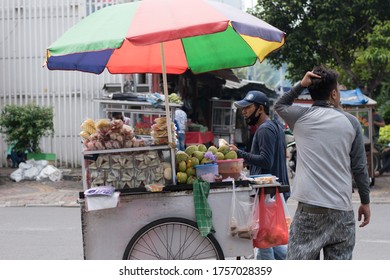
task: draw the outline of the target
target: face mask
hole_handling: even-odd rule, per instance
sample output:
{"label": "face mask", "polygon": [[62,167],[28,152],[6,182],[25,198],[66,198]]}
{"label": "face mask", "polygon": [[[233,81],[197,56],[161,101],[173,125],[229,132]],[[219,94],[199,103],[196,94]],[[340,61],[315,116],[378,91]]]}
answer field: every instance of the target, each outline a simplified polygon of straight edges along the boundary
{"label": "face mask", "polygon": [[247,125],[256,125],[261,115],[260,113],[257,117],[256,114],[256,113],[258,109],[258,107],[246,120]]}

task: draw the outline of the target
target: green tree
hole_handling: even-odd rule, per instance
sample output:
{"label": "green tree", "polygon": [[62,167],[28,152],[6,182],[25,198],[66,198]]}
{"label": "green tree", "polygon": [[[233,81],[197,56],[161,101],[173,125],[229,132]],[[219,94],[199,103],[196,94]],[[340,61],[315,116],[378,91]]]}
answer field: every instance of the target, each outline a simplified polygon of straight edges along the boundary
{"label": "green tree", "polygon": [[321,1],[317,0],[302,1],[294,0],[258,0],[258,4],[249,12],[278,28],[286,32],[286,43],[281,49],[269,56],[271,63],[279,67],[284,63],[288,64],[288,77],[293,81],[300,79],[305,72],[320,64],[324,64],[338,69],[341,74],[341,82],[350,88],[359,87],[365,87],[368,95],[374,98],[375,92],[379,88],[382,81],[390,79],[390,53],[389,49],[390,31],[390,2],[379,0],[348,0],[344,1],[334,0]]}
{"label": "green tree", "polygon": [[54,134],[53,116],[54,116],[52,107],[42,107],[32,104],[26,105],[6,105],[2,111],[0,117],[0,132],[6,134],[6,141],[10,144],[15,144],[15,150],[21,151],[30,150],[37,153],[42,152],[38,144],[42,136],[53,136]]}

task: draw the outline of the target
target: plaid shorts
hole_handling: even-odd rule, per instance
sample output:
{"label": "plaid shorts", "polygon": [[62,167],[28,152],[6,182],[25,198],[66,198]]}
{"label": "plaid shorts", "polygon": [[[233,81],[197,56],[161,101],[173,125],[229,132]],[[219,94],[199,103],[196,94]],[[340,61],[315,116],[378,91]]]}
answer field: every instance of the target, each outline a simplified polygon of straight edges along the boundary
{"label": "plaid shorts", "polygon": [[311,260],[320,259],[320,252],[323,248],[323,258],[326,260],[347,260],[352,259],[352,254],[355,243],[355,224],[354,211],[342,211],[333,209],[318,207],[313,207],[303,203],[299,203],[290,228],[289,240],[287,254],[287,259],[294,260]]}

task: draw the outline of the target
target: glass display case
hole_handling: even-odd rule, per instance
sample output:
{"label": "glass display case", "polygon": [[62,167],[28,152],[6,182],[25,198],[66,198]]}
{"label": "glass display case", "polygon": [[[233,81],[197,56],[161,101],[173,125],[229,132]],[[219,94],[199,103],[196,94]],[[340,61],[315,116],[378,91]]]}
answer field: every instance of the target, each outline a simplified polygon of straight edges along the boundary
{"label": "glass display case", "polygon": [[229,100],[211,99],[212,105],[212,131],[216,139],[222,138],[231,143],[235,143],[236,118],[236,109],[234,105],[234,100]]}
{"label": "glass display case", "polygon": [[[155,119],[162,116],[166,116],[166,112],[164,106],[153,107],[149,102],[103,99],[93,100],[99,103],[101,113],[100,118],[110,118],[112,112],[121,112],[126,116],[130,117],[131,125],[134,131],[134,136],[144,144],[141,146],[134,146],[130,148],[109,149],[99,150],[83,150],[83,158],[82,165],[83,173],[83,185],[85,190],[91,187],[109,184],[118,189],[145,187],[143,186],[154,183],[169,184],[176,184],[175,173],[175,148],[167,143],[159,144],[152,140],[151,133],[151,128]],[[180,104],[169,104],[171,124],[173,123],[175,108],[180,107]],[[167,167],[170,174],[167,174]]]}

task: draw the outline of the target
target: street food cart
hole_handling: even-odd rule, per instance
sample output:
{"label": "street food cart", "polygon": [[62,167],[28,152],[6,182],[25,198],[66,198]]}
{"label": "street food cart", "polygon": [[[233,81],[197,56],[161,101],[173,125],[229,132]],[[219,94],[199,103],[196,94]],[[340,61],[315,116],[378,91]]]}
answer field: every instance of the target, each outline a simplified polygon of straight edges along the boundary
{"label": "street food cart", "polygon": [[[80,192],[84,259],[93,259],[116,260],[122,259],[135,260],[171,260],[175,259],[184,260],[237,258],[241,256],[250,256],[253,252],[252,240],[235,238],[228,234],[229,224],[229,217],[227,205],[230,205],[232,197],[232,182],[211,183],[210,193],[208,197],[208,202],[212,211],[212,219],[215,233],[210,233],[205,237],[201,236],[196,221],[194,207],[194,202],[191,185],[173,186],[166,186],[162,192],[148,192],[144,189],[120,190],[120,201],[117,207],[92,211],[89,211],[85,196]],[[269,193],[277,187],[282,191],[286,191],[282,185],[274,184],[260,186],[252,185],[247,181],[235,182],[236,188],[236,196],[242,201],[251,202],[250,194],[255,187],[265,187]]]}
{"label": "street food cart", "polygon": [[[195,211],[193,185],[188,183],[179,184],[176,179],[176,150],[167,143],[163,144],[147,143],[126,148],[112,148],[98,149],[88,149],[89,145],[84,144],[82,172],[84,192],[80,192],[80,199],[84,257],[86,259],[220,259],[251,255],[253,251],[252,241],[248,239],[235,238],[229,235],[229,208],[232,198],[232,189],[235,185],[236,197],[249,204],[253,200],[252,193],[254,188],[267,186],[267,192],[273,192],[277,186],[281,192],[289,190],[277,183],[259,186],[244,180],[221,182],[210,182],[210,191],[207,200],[212,212],[212,221],[215,232],[203,237],[198,229]],[[149,114],[166,115],[166,111],[161,108],[148,108],[148,104],[128,101],[121,103],[123,112],[131,112],[131,118],[137,119],[136,115]],[[115,192],[110,196],[88,196],[84,194],[89,190],[108,186],[114,188]],[[117,103],[105,100],[97,100],[104,105],[103,112],[119,109],[111,106]],[[107,137],[110,142],[113,137]],[[136,109],[139,105],[143,108]]]}

